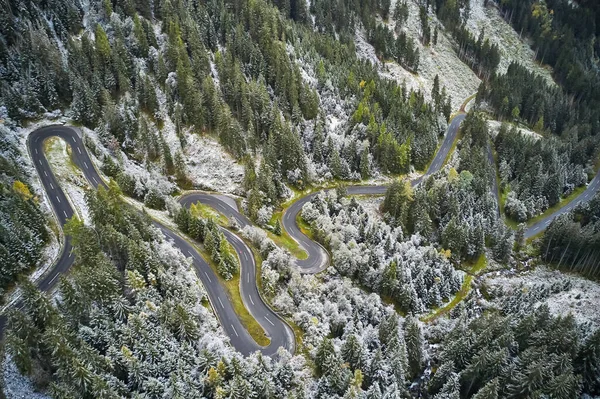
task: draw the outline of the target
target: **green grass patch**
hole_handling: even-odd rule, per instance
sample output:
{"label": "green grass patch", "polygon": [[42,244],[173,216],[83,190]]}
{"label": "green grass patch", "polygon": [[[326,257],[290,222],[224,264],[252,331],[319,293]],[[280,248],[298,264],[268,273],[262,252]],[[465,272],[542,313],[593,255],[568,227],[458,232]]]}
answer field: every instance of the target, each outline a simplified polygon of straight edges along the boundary
{"label": "green grass patch", "polygon": [[448,313],[459,303],[468,295],[473,277],[472,275],[467,275],[460,289],[455,296],[449,303],[442,307],[435,310],[430,314],[422,319],[423,322],[431,322],[439,317]]}
{"label": "green grass patch", "polygon": [[485,255],[486,254],[481,254],[475,261],[471,263],[467,263],[468,266],[470,266],[468,272],[467,270],[468,273],[473,275],[477,275],[483,270],[484,270],[487,265],[487,259]]}
{"label": "green grass patch", "polygon": [[245,306],[242,300],[239,288],[240,286],[240,277],[239,273],[236,273],[231,280],[226,280],[217,272],[217,266],[212,260],[210,256],[203,246],[198,245],[194,242],[192,244],[195,248],[202,256],[210,266],[217,278],[219,282],[225,289],[226,294],[230,301],[236,314],[237,314],[242,324],[259,346],[267,346],[270,342],[269,338],[262,327],[249,312]]}
{"label": "green grass patch", "polygon": [[310,225],[305,221],[302,218],[300,214],[299,213],[296,217],[296,222],[301,232],[308,237],[313,241],[317,241],[314,236],[313,232]]}
{"label": "green grass patch", "polygon": [[[48,156],[56,157],[60,155],[59,140],[63,140],[61,138],[54,136],[46,138],[43,142],[43,150],[49,162]],[[65,140],[66,149],[68,156],[66,160],[66,164],[73,173],[81,175],[82,173],[78,166],[73,162],[71,146]]]}
{"label": "green grass patch", "polygon": [[268,237],[273,240],[276,245],[283,248],[287,249],[293,256],[300,260],[308,259],[308,254],[304,250],[287,232],[283,227],[283,222],[282,215],[283,211],[276,211],[273,215],[269,224],[273,227],[278,219],[281,227],[281,235],[275,235],[272,231],[266,230]]}
{"label": "green grass patch", "polygon": [[196,202],[190,206],[190,211],[193,216],[198,217],[202,219],[206,219],[211,218],[217,223],[222,226],[226,227],[229,225],[229,221],[227,217],[213,209],[213,208],[200,202]]}

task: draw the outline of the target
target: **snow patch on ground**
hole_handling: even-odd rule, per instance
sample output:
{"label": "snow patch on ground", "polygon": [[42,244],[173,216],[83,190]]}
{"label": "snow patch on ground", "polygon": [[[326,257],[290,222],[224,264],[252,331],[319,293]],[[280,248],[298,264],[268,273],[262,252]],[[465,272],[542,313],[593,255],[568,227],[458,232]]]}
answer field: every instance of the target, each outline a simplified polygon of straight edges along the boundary
{"label": "snow patch on ground", "polygon": [[212,138],[194,133],[188,128],[184,129],[183,134],[186,144],[182,147],[181,142],[177,134],[175,125],[172,121],[167,111],[167,101],[165,93],[158,88],[156,92],[163,124],[162,133],[173,155],[178,151],[182,152],[188,175],[194,186],[224,193],[240,192],[244,170],[243,166],[236,162],[234,158],[224,150],[222,146]]}
{"label": "snow patch on ground", "polygon": [[542,66],[537,63],[535,59],[535,53],[531,48],[507,22],[502,17],[499,10],[491,1],[487,7],[484,6],[484,0],[471,0],[471,11],[469,19],[467,23],[467,28],[477,37],[483,28],[485,33],[485,37],[489,39],[491,43],[498,45],[501,55],[501,59],[498,69],[498,73],[505,73],[510,63],[517,62],[521,64],[531,71],[545,78],[550,85],[555,85],[552,75],[552,68],[546,65]]}
{"label": "snow patch on ground", "polygon": [[372,45],[368,43],[365,37],[365,33],[357,29],[355,37],[355,44],[358,57],[369,61],[374,65],[380,65],[380,62]]}
{"label": "snow patch on ground", "polygon": [[[466,98],[476,93],[481,81],[468,66],[461,61],[452,47],[452,43],[434,14],[429,16],[432,31],[436,25],[440,27],[437,45],[428,47],[422,45],[420,41],[421,32],[419,16],[419,8],[416,0],[407,1],[409,8],[409,17],[401,29],[413,40],[420,52],[420,59],[418,71],[418,75],[412,74],[393,61],[387,61],[383,66],[377,59],[373,48],[360,33],[356,35],[356,45],[358,57],[377,60],[376,65],[380,65],[380,72],[382,76],[401,82],[405,81],[407,89],[419,90],[423,92],[427,100],[431,100],[431,91],[436,73],[439,77],[441,87],[445,86],[452,99],[452,110],[458,110]],[[391,12],[388,26],[394,31],[396,23]],[[395,9],[396,0],[391,2],[390,11]]]}
{"label": "snow patch on ground", "polygon": [[368,215],[369,219],[374,220],[381,219],[382,215],[379,209],[383,201],[383,197],[379,196],[360,196],[356,197],[357,201],[363,208]]}
{"label": "snow patch on ground", "polygon": [[600,327],[600,293],[600,285],[592,281],[576,275],[567,274],[541,266],[530,272],[524,272],[517,276],[511,277],[502,276],[498,277],[487,277],[486,282],[492,286],[502,287],[505,292],[517,289],[523,284],[525,290],[530,289],[538,289],[542,286],[550,287],[555,284],[562,287],[567,283],[569,288],[565,290],[561,289],[557,292],[551,289],[548,297],[537,302],[536,306],[546,303],[553,314],[565,316],[571,312],[578,323],[591,323],[595,328]]}
{"label": "snow patch on ground", "polygon": [[7,354],[4,358],[3,367],[4,395],[5,395],[7,399],[50,399],[50,396],[40,393],[35,391],[33,384],[29,378],[21,375],[11,356]]}
{"label": "snow patch on ground", "polygon": [[[494,120],[488,120],[488,125],[491,134],[494,139],[497,135],[502,125],[502,122]],[[518,132],[524,135],[530,136],[537,140],[541,139],[543,136],[535,132],[528,129],[519,127],[517,126]],[[511,128],[514,125],[510,124]]]}
{"label": "snow patch on ground", "polygon": [[187,142],[183,152],[189,176],[195,186],[223,193],[239,193],[241,189],[241,185],[244,173],[244,167],[238,163],[224,150],[222,146],[209,137],[201,136],[197,134],[187,133],[186,138]]}

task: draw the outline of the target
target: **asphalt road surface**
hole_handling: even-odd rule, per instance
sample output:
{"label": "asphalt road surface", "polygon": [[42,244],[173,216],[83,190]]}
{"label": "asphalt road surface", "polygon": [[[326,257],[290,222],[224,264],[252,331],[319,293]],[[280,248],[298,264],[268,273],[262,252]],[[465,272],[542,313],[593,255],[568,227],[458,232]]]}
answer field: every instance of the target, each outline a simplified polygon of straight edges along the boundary
{"label": "asphalt road surface", "polygon": [[585,191],[572,201],[560,209],[528,227],[525,232],[525,238],[530,238],[538,234],[547,228],[555,217],[567,213],[582,203],[584,203],[592,199],[596,193],[600,188],[600,171],[588,185]]}
{"label": "asphalt road surface", "polygon": [[[321,192],[314,192],[295,201],[290,207],[286,209],[282,217],[283,227],[294,240],[298,242],[308,255],[306,260],[296,260],[297,267],[304,273],[317,273],[324,270],[329,264],[329,257],[327,252],[320,244],[313,241],[302,232],[295,221],[303,207]],[[452,120],[441,145],[425,174],[411,182],[413,186],[417,185],[426,177],[435,173],[441,169],[456,139],[460,126],[467,114],[461,113]],[[203,193],[191,193],[183,197],[181,201],[188,206],[192,203],[201,202],[212,207],[230,218],[235,218],[241,227],[252,224],[247,218],[215,195]],[[585,192],[576,199],[560,210],[553,214],[549,215],[527,229],[525,234],[527,238],[535,235],[544,230],[556,216],[566,213],[582,202],[589,201],[600,188],[600,173],[592,180]],[[350,186],[346,188],[349,195],[384,195],[388,186],[372,186]],[[492,183],[492,190],[498,205],[497,211],[500,216],[500,203],[499,192],[495,172],[490,176]],[[491,144],[489,143],[487,149],[487,157],[490,164],[495,164]]]}
{"label": "asphalt road surface", "polygon": [[[307,259],[296,261],[297,265],[303,272],[310,273],[317,273],[325,269],[329,263],[329,258],[327,253],[320,244],[316,243],[302,233],[296,222],[296,220],[304,205],[320,193],[315,192],[296,201],[285,211],[282,217],[282,224],[288,234],[302,246],[308,255]],[[451,122],[441,145],[425,174],[411,182],[414,187],[422,181],[423,177],[427,177],[440,170],[457,136],[460,126],[466,115],[464,114],[458,114]],[[384,195],[388,186],[350,186],[346,188],[349,195]]]}
{"label": "asphalt road surface", "polygon": [[[260,298],[256,284],[256,269],[252,253],[239,238],[227,231],[223,231],[238,253],[241,265],[242,281],[253,284],[242,284],[241,291],[245,303],[250,312],[263,327],[271,340],[269,346],[261,347],[257,344],[244,327],[236,314],[223,286],[219,282],[216,275],[200,254],[196,251],[191,243],[158,222],[152,222],[184,255],[192,259],[196,273],[204,285],[213,308],[232,344],[239,352],[246,355],[258,350],[266,355],[274,356],[281,345],[293,353],[295,348],[294,335],[290,327],[281,320]],[[73,161],[83,172],[90,185],[96,188],[105,184],[97,173],[78,133],[74,128],[63,126],[50,126],[36,130],[29,135],[27,145],[45,191],[60,224],[64,225],[68,219],[74,215],[74,211],[52,172],[43,151],[43,142],[47,137],[60,137],[70,145]],[[67,238],[61,254],[51,271],[37,284],[42,291],[49,291],[56,285],[59,276],[67,272],[75,260],[69,238]]]}
{"label": "asphalt road surface", "polygon": [[[265,355],[274,356],[281,345],[293,353],[295,348],[294,335],[290,327],[261,300],[256,283],[256,266],[250,249],[240,238],[227,229],[221,229],[226,238],[235,249],[240,261],[240,293],[245,306],[264,329],[271,340],[268,346],[260,347],[252,338],[241,323],[226,293],[211,268],[189,242],[159,223],[154,221],[155,226],[187,256],[191,257],[197,274],[207,291],[211,304],[234,347],[244,355],[259,350]],[[65,126],[48,126],[31,133],[27,142],[30,153],[45,190],[58,220],[63,225],[74,213],[69,201],[59,186],[43,153],[43,139],[54,136],[62,138],[71,146],[73,160],[80,167],[91,186],[96,187],[104,184],[93,165],[76,130]],[[283,227],[302,247],[309,254],[306,260],[295,260],[298,267],[303,273],[317,273],[325,269],[329,263],[327,251],[320,245],[303,234],[297,224],[296,219],[304,204],[312,200],[318,192],[306,196],[293,203],[283,214]],[[235,219],[241,229],[252,222],[219,195],[203,193],[189,193],[180,198],[180,203],[185,207],[197,202],[209,205],[230,219]],[[465,114],[460,114],[452,120],[441,145],[425,174],[411,182],[414,187],[424,178],[440,170],[452,147]],[[580,203],[590,200],[600,188],[600,175],[596,175],[585,192],[562,209],[526,229],[526,237],[534,236],[545,229],[555,217],[570,211]],[[68,271],[74,260],[70,240],[66,237],[62,252],[52,270],[37,284],[42,291],[49,291],[56,285],[59,276]],[[383,195],[388,186],[351,186],[347,188],[348,195]],[[496,180],[494,176],[495,196],[499,202]],[[490,146],[487,159],[494,162]],[[2,331],[5,319],[0,318],[0,332]]]}

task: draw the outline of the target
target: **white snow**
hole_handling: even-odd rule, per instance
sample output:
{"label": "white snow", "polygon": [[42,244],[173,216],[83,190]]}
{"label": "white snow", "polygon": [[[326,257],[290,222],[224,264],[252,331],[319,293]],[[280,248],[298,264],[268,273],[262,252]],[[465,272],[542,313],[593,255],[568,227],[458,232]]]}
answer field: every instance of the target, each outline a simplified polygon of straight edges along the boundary
{"label": "white snow", "polygon": [[187,143],[184,149],[184,155],[189,177],[190,177],[195,185],[207,189],[223,193],[239,193],[241,189],[241,183],[243,178],[244,172],[243,166],[236,162],[228,153],[224,151],[223,147],[211,138],[197,134],[187,133],[186,136]]}
{"label": "white snow", "polygon": [[362,206],[364,210],[368,215],[370,220],[378,220],[382,217],[381,213],[379,209],[383,201],[383,197],[379,196],[357,196],[356,199],[358,203]]}
{"label": "white snow", "polygon": [[30,378],[21,375],[11,356],[6,354],[3,360],[3,373],[2,377],[4,382],[3,387],[4,391],[3,392],[7,399],[50,399],[50,396],[40,393],[35,390]]}
{"label": "white snow", "polygon": [[484,0],[471,0],[471,10],[470,17],[467,23],[467,28],[477,37],[483,28],[485,33],[485,37],[489,39],[491,43],[498,45],[501,55],[501,59],[498,69],[498,73],[505,73],[511,62],[517,62],[521,64],[531,71],[543,76],[552,85],[556,85],[552,77],[552,68],[546,65],[542,66],[535,60],[535,53],[528,44],[502,17],[498,9],[491,0],[486,8],[484,5]]}
{"label": "white snow", "polygon": [[355,43],[357,52],[357,56],[362,59],[365,59],[369,61],[374,65],[379,65],[380,63],[378,58],[372,45],[368,43],[365,37],[365,33],[357,29],[355,37]]}
{"label": "white snow", "polygon": [[[497,135],[502,125],[502,122],[494,120],[488,120],[488,125],[491,134],[494,139]],[[531,130],[517,126],[518,132],[524,135],[530,136],[537,140],[541,139],[543,136]],[[514,124],[509,124],[511,128]]]}
{"label": "white snow", "polygon": [[187,127],[183,132],[186,143],[182,149],[180,140],[176,133],[175,126],[168,114],[166,107],[167,101],[164,93],[158,87],[156,93],[160,108],[160,112],[163,123],[162,133],[174,156],[177,151],[182,151],[188,174],[195,186],[214,191],[225,193],[239,193],[244,172],[243,166],[236,162],[234,158],[225,151],[222,146],[211,137],[194,133]]}
{"label": "white snow", "polygon": [[[409,72],[393,61],[388,61],[380,70],[381,75],[400,82],[404,80],[408,90],[421,90],[425,95],[426,99],[430,100],[431,91],[436,73],[439,77],[441,87],[445,86],[452,99],[452,111],[458,110],[466,98],[476,93],[481,81],[468,66],[461,61],[452,47],[452,43],[435,15],[430,14],[429,18],[432,29],[436,26],[440,27],[437,45],[423,46],[420,41],[421,32],[418,3],[414,0],[410,0],[406,2],[409,7],[409,17],[401,29],[413,40],[420,52],[420,59],[418,71],[418,75]],[[374,48],[357,35],[357,54],[363,58],[374,56]],[[388,25],[390,29],[394,30],[396,24],[391,11]],[[390,10],[394,10],[396,1],[392,0]],[[359,45],[360,39],[364,42]]]}
{"label": "white snow", "polygon": [[596,327],[600,327],[600,287],[597,283],[576,275],[564,273],[541,266],[532,271],[520,273],[518,276],[510,277],[503,276],[486,278],[486,282],[492,286],[500,286],[506,291],[519,289],[523,283],[523,290],[538,289],[543,286],[550,287],[555,284],[562,287],[567,281],[570,287],[566,290],[562,288],[556,292],[551,289],[548,297],[539,301],[534,305],[548,304],[551,314],[565,316],[571,312],[578,323],[590,323]]}

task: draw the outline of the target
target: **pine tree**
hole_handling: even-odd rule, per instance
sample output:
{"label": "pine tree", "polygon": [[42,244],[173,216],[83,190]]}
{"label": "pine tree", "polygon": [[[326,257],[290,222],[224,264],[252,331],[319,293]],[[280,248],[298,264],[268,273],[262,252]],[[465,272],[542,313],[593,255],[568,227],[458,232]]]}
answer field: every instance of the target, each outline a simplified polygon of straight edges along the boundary
{"label": "pine tree", "polygon": [[405,320],[405,337],[408,360],[411,376],[414,378],[421,372],[424,360],[423,345],[423,335],[418,321],[415,317],[411,316]]}
{"label": "pine tree", "polygon": [[277,217],[275,224],[273,232],[277,235],[280,236],[282,233],[281,225],[278,218]]}
{"label": "pine tree", "polygon": [[368,143],[363,150],[361,155],[360,162],[360,168],[361,178],[363,179],[367,179],[369,178],[371,173],[370,170],[369,152],[369,148]]}
{"label": "pine tree", "polygon": [[351,333],[348,337],[342,346],[341,352],[343,360],[348,363],[352,371],[362,369],[364,366],[364,355],[362,346],[355,335]]}
{"label": "pine tree", "polygon": [[489,382],[474,395],[472,399],[498,399],[499,380],[496,378]]}
{"label": "pine tree", "polygon": [[435,373],[429,382],[428,386],[428,390],[430,394],[435,394],[439,392],[454,372],[454,362],[451,360],[442,363],[437,369]]}
{"label": "pine tree", "polygon": [[180,186],[184,188],[190,186],[190,181],[187,175],[187,169],[181,151],[176,151],[175,156],[173,164],[175,176]]}
{"label": "pine tree", "polygon": [[600,329],[597,329],[594,333],[590,335],[580,348],[577,357],[574,362],[577,372],[582,376],[584,391],[594,395],[600,394]]}
{"label": "pine tree", "polygon": [[149,48],[148,41],[146,35],[139,18],[135,13],[133,17],[134,26],[133,30],[139,51],[138,55],[144,58],[148,57],[148,52]]}
{"label": "pine tree", "polygon": [[414,200],[413,191],[409,181],[407,180],[395,180],[386,192],[385,198],[382,205],[382,211],[390,214],[390,216],[397,220],[403,227],[407,226],[408,214],[411,205]]}
{"label": "pine tree", "polygon": [[436,109],[436,110],[440,111],[441,98],[440,87],[439,77],[436,73],[434,80],[432,89],[431,96],[434,102]]}
{"label": "pine tree", "polygon": [[316,370],[319,375],[326,375],[331,372],[336,361],[336,356],[334,347],[332,342],[329,338],[324,338],[317,350],[315,361]]}
{"label": "pine tree", "polygon": [[335,151],[332,151],[329,163],[329,167],[334,178],[339,179],[343,178],[342,177],[342,166],[339,151],[333,150]]}

